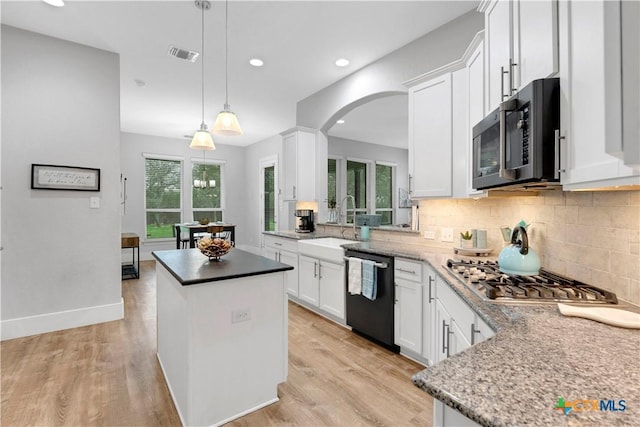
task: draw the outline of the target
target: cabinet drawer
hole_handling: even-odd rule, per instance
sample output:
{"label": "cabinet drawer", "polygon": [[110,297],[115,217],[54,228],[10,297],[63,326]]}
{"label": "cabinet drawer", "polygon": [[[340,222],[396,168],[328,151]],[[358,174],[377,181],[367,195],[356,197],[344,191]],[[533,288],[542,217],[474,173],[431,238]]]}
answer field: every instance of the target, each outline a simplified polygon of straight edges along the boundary
{"label": "cabinet drawer", "polygon": [[422,283],[422,264],[419,262],[411,261],[399,258],[395,258],[394,265],[395,263],[395,277],[415,282]]}
{"label": "cabinet drawer", "polygon": [[437,298],[456,322],[467,341],[471,342],[471,325],[474,324],[476,315],[469,305],[459,296],[454,291],[444,280],[441,279],[437,281]]}
{"label": "cabinet drawer", "polygon": [[264,244],[268,247],[277,250],[284,250],[296,253],[298,252],[297,243],[297,239],[292,239],[274,236],[268,235],[264,235]]}

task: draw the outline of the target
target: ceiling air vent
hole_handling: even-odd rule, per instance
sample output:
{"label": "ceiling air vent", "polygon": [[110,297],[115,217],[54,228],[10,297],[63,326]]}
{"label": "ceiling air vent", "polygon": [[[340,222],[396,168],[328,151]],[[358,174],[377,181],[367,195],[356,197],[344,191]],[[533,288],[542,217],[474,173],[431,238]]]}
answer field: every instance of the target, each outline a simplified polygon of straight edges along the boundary
{"label": "ceiling air vent", "polygon": [[180,48],[174,46],[170,46],[168,51],[168,55],[171,56],[186,60],[193,63],[198,59],[199,53],[194,51],[189,50]]}

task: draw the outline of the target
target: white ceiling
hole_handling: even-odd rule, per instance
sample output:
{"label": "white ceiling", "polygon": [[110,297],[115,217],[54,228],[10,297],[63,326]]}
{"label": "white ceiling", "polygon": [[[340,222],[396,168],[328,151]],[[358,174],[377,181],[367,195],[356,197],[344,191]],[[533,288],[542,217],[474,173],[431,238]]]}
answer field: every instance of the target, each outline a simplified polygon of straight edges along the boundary
{"label": "white ceiling", "polygon": [[[297,102],[477,6],[478,1],[244,1],[229,1],[229,103],[238,116],[245,133],[242,137],[214,137],[219,144],[248,145],[274,135],[295,125],[295,111]],[[4,1],[0,3],[1,23],[119,53],[121,72],[121,131],[178,138],[197,130],[201,120],[200,101],[201,62],[192,63],[167,56],[169,45],[201,51],[201,13],[192,0],[174,1],[67,1],[63,8],[56,8],[39,1]],[[211,126],[224,101],[224,1],[213,1],[212,9],[205,13],[205,121]],[[370,116],[372,110],[394,108],[395,115],[407,109],[396,110],[402,96],[379,100],[354,110],[341,130],[333,129],[331,133],[353,139],[366,140],[375,136],[382,137],[367,142],[396,144],[402,136],[392,135],[391,123]],[[348,58],[352,63],[346,68],[337,68],[333,62],[340,57]],[[254,56],[265,60],[262,68],[251,67],[247,61]],[[358,137],[358,127],[369,129],[369,136]],[[137,87],[135,78],[146,82],[146,88]],[[402,121],[406,139],[406,117],[393,120]]]}

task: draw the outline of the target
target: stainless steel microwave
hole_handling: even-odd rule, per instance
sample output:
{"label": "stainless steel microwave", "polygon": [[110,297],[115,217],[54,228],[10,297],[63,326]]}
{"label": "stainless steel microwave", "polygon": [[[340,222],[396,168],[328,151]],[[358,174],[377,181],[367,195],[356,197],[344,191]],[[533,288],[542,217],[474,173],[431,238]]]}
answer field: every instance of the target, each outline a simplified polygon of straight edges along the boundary
{"label": "stainless steel microwave", "polygon": [[502,102],[498,108],[473,127],[473,187],[477,189],[485,189],[530,183],[549,182],[559,182],[559,135],[560,112],[559,79],[555,78],[534,80],[508,99]]}

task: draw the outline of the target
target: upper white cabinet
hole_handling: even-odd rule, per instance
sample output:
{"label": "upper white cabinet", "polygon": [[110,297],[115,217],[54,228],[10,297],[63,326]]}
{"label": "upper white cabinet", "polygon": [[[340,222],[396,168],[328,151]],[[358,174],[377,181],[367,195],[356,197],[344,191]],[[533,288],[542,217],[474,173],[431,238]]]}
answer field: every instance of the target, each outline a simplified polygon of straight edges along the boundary
{"label": "upper white cabinet", "polygon": [[531,1],[507,0],[488,0],[480,5],[479,10],[485,13],[485,35],[487,111],[491,111],[498,107],[499,103],[533,80],[552,76],[558,72],[558,2],[554,0]]}
{"label": "upper white cabinet", "polygon": [[283,163],[282,184],[282,196],[283,200],[304,201],[317,201],[316,186],[316,166],[318,156],[316,150],[316,132],[314,131],[301,128],[295,128],[281,134],[283,138]]}
{"label": "upper white cabinet", "polygon": [[[595,1],[560,2],[559,17],[561,26],[560,43],[561,133],[564,138],[563,144],[561,181],[564,189],[602,188],[607,187],[640,184],[638,169],[625,165],[624,148],[638,152],[638,129],[628,129],[629,140],[623,139],[623,129],[630,123],[623,123],[623,105],[631,109],[625,113],[637,116],[638,95],[637,72],[635,78],[636,86],[622,87],[621,26],[621,1]],[[639,39],[633,48],[629,47],[632,63],[634,54],[637,65]],[[627,105],[624,100],[628,92],[630,98]],[[629,156],[634,157],[633,152],[629,150]]]}
{"label": "upper white cabinet", "polygon": [[464,172],[466,176],[466,190],[468,195],[476,195],[484,193],[473,188],[472,179],[473,144],[472,143],[473,127],[485,117],[486,113],[485,107],[486,105],[485,86],[484,82],[485,70],[484,40],[482,32],[475,47],[466,62],[468,85],[467,83],[468,93],[467,114],[468,120],[466,145],[465,143],[461,149],[466,150],[466,168]]}
{"label": "upper white cabinet", "polygon": [[452,154],[452,96],[451,73],[447,73],[413,87],[409,88],[409,167],[411,196],[415,198],[426,197],[450,197],[452,193],[452,172],[451,168]]}

